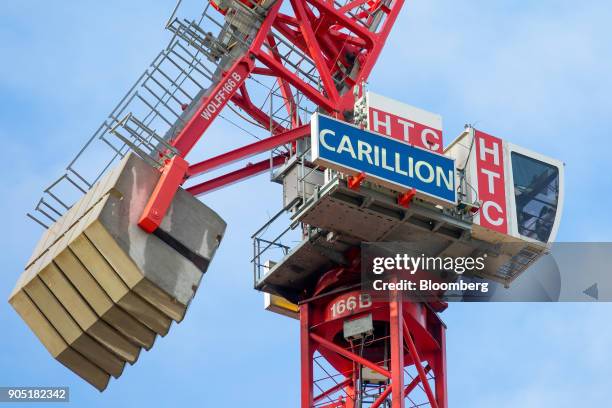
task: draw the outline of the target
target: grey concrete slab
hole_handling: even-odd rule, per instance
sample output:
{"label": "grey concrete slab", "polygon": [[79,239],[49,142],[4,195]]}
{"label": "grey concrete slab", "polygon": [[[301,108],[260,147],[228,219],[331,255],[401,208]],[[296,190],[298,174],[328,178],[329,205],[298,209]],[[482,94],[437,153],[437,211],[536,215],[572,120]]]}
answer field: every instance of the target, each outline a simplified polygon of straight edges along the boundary
{"label": "grey concrete slab", "polygon": [[41,279],[83,331],[116,355],[123,360],[133,363],[137,360],[140,350],[140,348],[132,343],[98,316],[77,290],[63,274],[59,268],[53,262],[38,275]]}
{"label": "grey concrete slab", "polygon": [[13,307],[34,333],[52,356],[61,363],[100,391],[103,391],[107,386],[111,376],[77,352],[70,348],[63,338],[29,297],[26,292],[21,290],[16,293],[11,297],[10,302]]}
{"label": "grey concrete slab", "polygon": [[109,380],[102,374],[121,375],[125,361],[134,362],[138,357],[140,347],[151,348],[157,334],[164,335],[169,331],[172,321],[182,319],[225,232],[226,224],[216,213],[182,189],[178,191],[165,218],[155,234],[148,234],[136,225],[161,174],[132,153],[105,176],[55,224],[44,234],[8,300],[54,356],[97,388],[104,389]]}
{"label": "grey concrete slab", "polygon": [[42,280],[37,277],[29,282],[24,288],[29,297],[70,347],[97,366],[109,374],[116,378],[120,376],[123,370],[125,362],[99,344],[83,331],[67,312],[47,287]]}
{"label": "grey concrete slab", "polygon": [[157,334],[138,321],[113,302],[96,280],[94,279],[71,251],[68,249],[58,255],[55,259],[56,263],[66,277],[77,290],[99,317],[120,333],[133,344],[139,347],[143,347],[147,350],[151,348],[155,340]]}

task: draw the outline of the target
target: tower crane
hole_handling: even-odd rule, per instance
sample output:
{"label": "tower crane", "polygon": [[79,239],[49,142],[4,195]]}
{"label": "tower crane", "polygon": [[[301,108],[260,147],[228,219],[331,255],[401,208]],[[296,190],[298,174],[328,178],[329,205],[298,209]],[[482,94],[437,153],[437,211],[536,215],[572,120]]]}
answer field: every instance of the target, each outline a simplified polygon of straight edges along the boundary
{"label": "tower crane", "polygon": [[[388,299],[376,299],[361,289],[361,243],[393,240],[440,245],[450,241],[447,252],[453,256],[485,250],[504,251],[497,240],[512,233],[496,230],[482,220],[475,231],[474,217],[487,206],[465,188],[479,141],[499,143],[470,128],[445,152],[436,116],[413,109],[407,114],[433,121],[423,131],[416,123],[404,121],[403,132],[420,129],[420,141],[404,140],[441,156],[446,154],[466,164],[446,178],[460,198],[448,203],[429,202],[420,189],[388,186],[365,172],[348,171],[317,161],[313,151],[315,117],[319,127],[324,118],[385,136],[376,124],[391,127],[374,107],[375,95],[366,91],[365,86],[404,4],[404,0],[210,0],[197,18],[182,18],[180,0],[165,27],[173,36],[62,173],[43,193],[29,217],[46,229],[8,301],[55,358],[102,392],[112,377],[120,377],[126,362],[135,363],[142,348],[151,348],[157,335],[167,335],[172,322],[181,321],[226,230],[223,218],[195,198],[267,171],[284,189],[283,210],[253,235],[254,288],[265,293],[266,308],[300,320],[301,407],[361,407],[448,406],[445,325],[438,315],[448,307],[444,300],[408,301],[393,291]],[[208,131],[215,120],[231,118],[232,124],[259,140],[208,158],[193,157],[196,145],[206,149]],[[497,266],[504,274],[490,277],[509,283],[542,253],[543,244],[555,238],[549,233],[542,243],[521,241],[520,249],[508,249]],[[284,229],[299,232],[300,243],[291,248],[263,236],[282,214],[290,214],[291,222]],[[556,181],[552,172],[539,178],[546,185],[527,191],[520,204],[526,208]],[[206,175],[265,152],[268,158],[213,177]],[[274,248],[282,252],[281,259],[271,260],[265,258]]]}

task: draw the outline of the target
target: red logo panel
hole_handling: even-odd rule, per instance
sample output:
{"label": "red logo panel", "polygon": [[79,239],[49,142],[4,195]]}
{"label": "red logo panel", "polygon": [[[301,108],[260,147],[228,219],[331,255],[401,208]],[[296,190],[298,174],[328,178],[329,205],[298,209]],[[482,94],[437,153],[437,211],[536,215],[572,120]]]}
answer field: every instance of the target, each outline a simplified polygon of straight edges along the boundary
{"label": "red logo panel", "polygon": [[477,172],[478,186],[478,197],[482,204],[479,225],[507,235],[508,230],[506,201],[504,165],[503,148],[503,143],[501,139],[476,130],[475,135]]}
{"label": "red logo panel", "polygon": [[413,145],[431,150],[439,153],[443,153],[443,146],[442,131],[402,117],[370,107],[369,110],[369,124],[370,130],[396,139],[405,141]]}

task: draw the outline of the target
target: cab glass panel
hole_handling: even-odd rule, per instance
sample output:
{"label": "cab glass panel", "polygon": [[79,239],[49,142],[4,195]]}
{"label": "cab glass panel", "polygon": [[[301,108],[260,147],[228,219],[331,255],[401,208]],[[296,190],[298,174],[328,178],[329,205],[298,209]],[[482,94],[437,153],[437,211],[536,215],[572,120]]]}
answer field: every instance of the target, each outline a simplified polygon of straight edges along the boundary
{"label": "cab glass panel", "polygon": [[520,235],[547,243],[555,222],[559,197],[559,169],[555,166],[512,151],[511,157],[514,185],[518,231]]}

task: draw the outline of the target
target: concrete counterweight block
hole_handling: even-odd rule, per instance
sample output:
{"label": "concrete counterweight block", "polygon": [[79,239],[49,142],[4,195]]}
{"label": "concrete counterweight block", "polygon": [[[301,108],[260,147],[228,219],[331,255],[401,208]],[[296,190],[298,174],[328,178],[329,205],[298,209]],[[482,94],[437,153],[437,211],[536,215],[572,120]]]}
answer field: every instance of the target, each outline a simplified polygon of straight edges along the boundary
{"label": "concrete counterweight block", "polygon": [[135,363],[142,348],[151,349],[157,334],[166,335],[173,321],[181,322],[224,233],[226,224],[217,214],[184,190],[179,189],[158,230],[149,235],[137,226],[137,222],[160,177],[160,172],[131,153],[95,184],[89,192],[44,233],[8,300],[53,357],[101,391],[105,389],[111,376],[119,378],[126,362]]}

